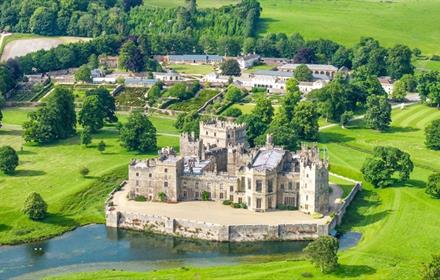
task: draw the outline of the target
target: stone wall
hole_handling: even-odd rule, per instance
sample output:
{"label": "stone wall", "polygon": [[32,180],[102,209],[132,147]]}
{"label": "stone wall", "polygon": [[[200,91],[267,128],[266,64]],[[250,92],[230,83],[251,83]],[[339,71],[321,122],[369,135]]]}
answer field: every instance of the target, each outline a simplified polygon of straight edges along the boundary
{"label": "stone wall", "polygon": [[183,219],[177,219],[161,216],[133,213],[126,212],[122,213],[108,206],[106,216],[106,226],[113,227],[146,231],[188,238],[216,241],[228,241],[232,242],[255,241],[282,240],[311,240],[321,236],[329,234],[329,225],[310,224],[292,224],[270,225],[223,225]]}

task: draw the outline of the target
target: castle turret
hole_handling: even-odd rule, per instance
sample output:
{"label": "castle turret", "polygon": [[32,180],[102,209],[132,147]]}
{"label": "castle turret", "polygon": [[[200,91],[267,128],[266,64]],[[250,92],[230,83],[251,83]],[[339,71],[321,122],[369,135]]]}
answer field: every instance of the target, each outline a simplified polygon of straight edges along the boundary
{"label": "castle turret", "polygon": [[311,214],[316,212],[324,214],[328,211],[329,199],[328,168],[328,160],[325,158],[320,158],[319,148],[315,146],[309,147],[303,145],[300,154],[300,180],[299,199],[300,201],[299,206],[299,210],[306,213]]}

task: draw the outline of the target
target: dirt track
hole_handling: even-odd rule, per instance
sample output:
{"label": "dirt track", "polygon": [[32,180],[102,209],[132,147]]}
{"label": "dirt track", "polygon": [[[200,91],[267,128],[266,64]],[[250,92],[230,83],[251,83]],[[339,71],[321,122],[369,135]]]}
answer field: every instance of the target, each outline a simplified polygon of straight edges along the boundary
{"label": "dirt track", "polygon": [[88,38],[70,37],[56,37],[52,38],[44,38],[22,39],[16,40],[9,43],[5,46],[3,53],[1,57],[1,61],[6,61],[7,59],[25,55],[31,52],[35,52],[35,51],[43,49],[47,50],[62,44],[66,43],[70,43],[79,41],[84,40],[84,41],[89,40]]}

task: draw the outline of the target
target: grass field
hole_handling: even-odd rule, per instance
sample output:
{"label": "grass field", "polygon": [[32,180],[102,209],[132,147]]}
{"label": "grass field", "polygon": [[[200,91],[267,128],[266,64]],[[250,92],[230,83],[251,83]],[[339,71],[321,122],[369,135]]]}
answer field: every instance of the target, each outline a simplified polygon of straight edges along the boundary
{"label": "grass field", "polygon": [[[93,136],[93,144],[87,148],[79,145],[79,137],[75,137],[46,146],[33,146],[24,144],[21,136],[22,132],[21,125],[30,109],[15,108],[3,110],[4,118],[4,125],[0,130],[0,145],[10,145],[19,151],[20,164],[15,175],[11,176],[0,175],[0,244],[7,244],[33,240],[56,235],[82,224],[104,222],[103,202],[110,190],[118,185],[127,175],[127,164],[133,157],[141,157],[153,156],[157,154],[155,150],[148,154],[139,154],[132,152],[128,152],[120,146],[117,136],[117,132],[115,126],[108,126]],[[32,222],[20,212],[27,193],[32,191],[38,191],[49,204],[49,217],[40,222]],[[167,134],[178,134],[172,125],[173,120],[168,118],[151,117],[152,122],[160,132],[168,135],[158,135],[158,146],[178,146],[178,137]],[[101,140],[105,141],[108,147],[102,155],[97,151],[96,143]],[[85,178],[79,175],[79,169],[84,166],[90,168],[90,174]],[[127,118],[120,114],[122,123]]]}
{"label": "grass field", "polygon": [[440,61],[424,60],[417,60],[413,62],[414,66],[419,70],[426,71],[433,70],[440,71]]}
{"label": "grass field", "polygon": [[184,64],[169,64],[168,67],[179,73],[186,74],[195,74],[204,75],[210,73],[214,71],[214,68],[210,65],[190,65]]}
{"label": "grass field", "polygon": [[[361,36],[371,36],[377,39],[385,46],[390,47],[397,43],[403,43],[413,48],[418,47],[426,54],[440,54],[438,43],[440,36],[440,22],[438,18],[440,7],[440,1],[434,0],[406,0],[392,1],[370,0],[260,0],[263,9],[261,17],[260,34],[271,32],[284,32],[288,34],[299,32],[307,39],[313,39],[322,38],[334,40],[348,46],[354,45]],[[144,3],[156,6],[169,7],[183,4],[184,0],[167,0],[163,1],[145,0]],[[212,7],[230,3],[235,1],[198,0],[199,7]]]}
{"label": "grass field", "polygon": [[375,145],[390,145],[398,147],[410,153],[415,165],[415,170],[407,184],[381,189],[376,189],[367,184],[351,205],[345,217],[341,230],[362,232],[362,239],[358,245],[339,254],[341,266],[337,271],[329,275],[323,275],[307,261],[288,260],[254,264],[248,264],[224,267],[191,268],[164,270],[149,272],[128,272],[106,271],[69,275],[55,279],[220,279],[305,279],[301,274],[305,272],[311,273],[315,279],[419,279],[419,273],[422,263],[430,260],[431,254],[440,252],[438,216],[440,215],[440,200],[433,199],[424,193],[424,182],[433,171],[440,171],[440,153],[427,150],[423,145],[424,137],[423,129],[432,120],[440,118],[440,110],[420,105],[416,105],[402,110],[398,109],[394,110],[392,128],[389,132],[383,133],[376,132],[363,128],[363,121],[355,121],[349,129],[343,129],[337,126],[322,130],[320,142],[329,152],[332,172],[360,180],[362,179],[359,170],[365,158],[369,156]]}

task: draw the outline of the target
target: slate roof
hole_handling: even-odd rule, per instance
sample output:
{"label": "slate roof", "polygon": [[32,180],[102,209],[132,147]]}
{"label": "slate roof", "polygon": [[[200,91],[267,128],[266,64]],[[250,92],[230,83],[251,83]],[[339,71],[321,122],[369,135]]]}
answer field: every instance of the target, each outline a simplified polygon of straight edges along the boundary
{"label": "slate roof", "polygon": [[269,170],[273,170],[274,169],[278,166],[283,158],[285,151],[281,149],[271,149],[263,150],[263,149],[259,151],[252,164],[252,168],[254,168],[259,171]]}

